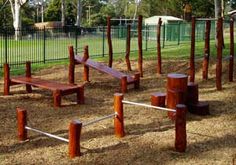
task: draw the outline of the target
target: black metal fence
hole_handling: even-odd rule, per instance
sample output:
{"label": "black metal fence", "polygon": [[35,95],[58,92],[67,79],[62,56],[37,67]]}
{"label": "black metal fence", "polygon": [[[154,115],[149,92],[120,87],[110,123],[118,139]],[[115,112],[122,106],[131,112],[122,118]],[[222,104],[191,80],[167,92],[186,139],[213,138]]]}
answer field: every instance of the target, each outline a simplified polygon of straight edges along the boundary
{"label": "black metal fence", "polygon": [[[107,29],[101,26],[94,28],[84,28],[70,27],[58,28],[28,29],[24,29],[17,31],[13,29],[0,29],[0,67],[2,67],[4,63],[8,63],[12,66],[18,66],[23,64],[27,61],[31,61],[33,63],[45,63],[51,61],[67,59],[68,57],[68,45],[73,45],[77,53],[80,53],[83,46],[88,45],[90,55],[92,58],[96,56],[103,57],[108,54],[108,49],[106,33]],[[161,42],[163,48],[167,46],[183,44],[190,42],[191,27],[190,23],[179,23],[175,24],[170,24],[162,25]],[[111,28],[112,36],[113,50],[114,54],[125,54],[126,48],[126,42],[127,26],[116,26]],[[156,26],[143,26],[143,50],[156,49]],[[137,27],[132,25],[131,32],[131,51],[138,51]],[[197,23],[196,34],[196,41],[204,41],[204,33],[205,23]],[[212,30],[211,37],[214,38],[214,26],[212,26]],[[18,40],[15,40],[15,32],[20,36]]]}

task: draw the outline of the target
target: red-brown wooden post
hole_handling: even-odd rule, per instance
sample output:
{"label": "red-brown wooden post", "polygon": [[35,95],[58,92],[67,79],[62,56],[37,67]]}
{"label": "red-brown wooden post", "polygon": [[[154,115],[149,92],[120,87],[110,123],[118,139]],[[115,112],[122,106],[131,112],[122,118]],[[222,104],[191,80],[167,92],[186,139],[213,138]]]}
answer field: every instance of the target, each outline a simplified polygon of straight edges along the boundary
{"label": "red-brown wooden post", "polygon": [[222,60],[223,44],[223,19],[222,17],[217,20],[217,55],[216,72],[216,86],[217,90],[222,90]]}
{"label": "red-brown wooden post", "polygon": [[[31,63],[32,62],[28,61],[26,63],[26,76],[27,78],[31,78]],[[26,90],[28,93],[32,93],[32,89],[31,85],[26,85]]]}
{"label": "red-brown wooden post", "polygon": [[82,123],[80,121],[76,120],[77,121],[72,121],[69,126],[69,154],[70,158],[73,158],[77,156],[81,156],[80,147],[80,140],[82,127]]}
{"label": "red-brown wooden post", "polygon": [[167,94],[163,93],[158,92],[156,93],[151,94],[151,105],[155,106],[164,107],[165,107],[166,95]]}
{"label": "red-brown wooden post", "polygon": [[208,79],[208,68],[209,64],[210,50],[210,37],[211,21],[209,20],[207,20],[205,26],[206,24],[205,29],[205,41],[204,56],[203,63],[202,78],[206,80]]}
{"label": "red-brown wooden post", "polygon": [[124,126],[123,113],[123,104],[122,102],[123,98],[123,94],[117,93],[115,93],[114,96],[114,110],[117,115],[114,120],[115,134],[117,137],[121,137],[125,136]]}
{"label": "red-brown wooden post", "polygon": [[[177,104],[184,104],[186,103],[187,89],[188,78],[187,75],[181,74],[172,73],[167,75],[167,107],[170,108],[175,109]],[[172,112],[168,112],[168,115],[170,119],[175,120],[175,116],[176,114]]]}
{"label": "red-brown wooden post", "polygon": [[198,84],[191,82],[189,84],[188,82],[187,89],[187,100],[186,104],[197,104],[199,99]]}
{"label": "red-brown wooden post", "polygon": [[[83,78],[84,76],[84,81],[90,82],[89,81],[89,67],[84,64],[84,74]],[[88,46],[87,44],[84,48],[84,52],[83,61],[87,61],[85,60],[89,59],[89,53]]]}
{"label": "red-brown wooden post", "polygon": [[21,141],[23,141],[27,140],[27,131],[25,127],[27,124],[27,111],[23,109],[20,108],[16,108],[17,116],[18,133],[18,139]]}
{"label": "red-brown wooden post", "polygon": [[107,38],[108,42],[109,56],[109,62],[108,66],[111,67],[112,67],[113,57],[113,49],[112,45],[111,32],[111,19],[108,15],[107,20]]}
{"label": "red-brown wooden post", "polygon": [[131,69],[130,56],[130,47],[131,33],[131,25],[127,25],[127,31],[126,46],[126,56],[125,57],[128,71],[129,71],[133,70]]}
{"label": "red-brown wooden post", "polygon": [[61,105],[61,91],[60,90],[57,90],[53,91],[54,104],[54,108],[60,107]]}
{"label": "red-brown wooden post", "polygon": [[161,32],[161,28],[162,22],[160,17],[158,21],[157,32],[157,73],[160,74],[162,73],[162,68],[161,53],[161,42],[160,44],[161,40],[160,42]]}
{"label": "red-brown wooden post", "polygon": [[175,129],[175,147],[176,151],[181,152],[185,152],[187,144],[187,140],[186,127],[186,117],[187,107],[183,104],[177,104],[176,107],[176,112]]}
{"label": "red-brown wooden post", "polygon": [[135,80],[134,84],[134,88],[137,89],[139,89],[140,85],[140,73],[135,73],[134,76],[134,80]]}
{"label": "red-brown wooden post", "polygon": [[9,64],[5,63],[4,66],[4,95],[9,95],[10,91],[10,86],[11,82],[10,77],[10,71]]}
{"label": "red-brown wooden post", "polygon": [[120,82],[121,84],[121,91],[122,93],[126,93],[127,91],[127,76],[123,76],[120,81],[122,82]]}
{"label": "red-brown wooden post", "polygon": [[138,69],[140,73],[140,76],[143,77],[143,59],[142,44],[142,18],[144,18],[140,15],[139,14],[138,21]]}
{"label": "red-brown wooden post", "polygon": [[191,36],[191,47],[190,62],[189,64],[190,68],[189,72],[190,78],[190,82],[194,82],[195,80],[195,34],[196,22],[196,18],[194,17],[192,17],[192,21]]}
{"label": "red-brown wooden post", "polygon": [[80,104],[84,104],[85,103],[84,90],[84,85],[83,85],[79,87],[77,93],[77,103]]}
{"label": "red-brown wooden post", "polygon": [[229,82],[233,82],[234,65],[234,18],[231,18],[230,21],[230,53],[229,68]]}
{"label": "red-brown wooden post", "polygon": [[74,80],[75,66],[74,51],[73,46],[69,46],[68,48],[69,52],[69,75],[68,79],[69,77],[69,82],[70,84],[74,84]]}

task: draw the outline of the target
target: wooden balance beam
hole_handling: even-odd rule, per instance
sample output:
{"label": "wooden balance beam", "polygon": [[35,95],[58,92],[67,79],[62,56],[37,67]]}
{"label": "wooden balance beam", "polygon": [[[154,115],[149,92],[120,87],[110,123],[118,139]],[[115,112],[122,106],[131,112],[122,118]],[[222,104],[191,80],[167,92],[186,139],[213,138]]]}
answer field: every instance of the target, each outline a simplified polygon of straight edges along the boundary
{"label": "wooden balance beam", "polygon": [[60,107],[61,105],[61,98],[62,96],[71,94],[76,93],[77,95],[77,103],[79,104],[83,104],[84,102],[84,86],[82,85],[64,84],[58,83],[54,81],[44,80],[37,78],[35,78],[31,77],[31,64],[30,62],[26,62],[26,75],[24,76],[19,76],[10,78],[10,71],[9,64],[4,64],[4,95],[9,95],[10,93],[10,86],[22,84],[26,84],[26,91],[29,93],[33,92],[32,91],[32,86],[40,88],[49,90],[53,92],[54,103],[54,107]]}
{"label": "wooden balance beam", "polygon": [[109,67],[103,64],[89,59],[88,46],[85,46],[84,51],[84,55],[83,57],[76,55],[74,55],[74,51],[73,46],[69,46],[70,63],[69,68],[69,81],[70,83],[74,83],[74,73],[75,65],[78,64],[83,64],[84,66],[84,79],[85,81],[89,81],[89,67],[90,67],[103,73],[105,73],[111,75],[111,76],[120,80],[121,90],[122,94],[123,93],[127,92],[127,86],[131,84],[134,84],[134,88],[137,89],[139,88],[140,78],[140,73],[137,73],[133,76],[131,76],[116,70]]}

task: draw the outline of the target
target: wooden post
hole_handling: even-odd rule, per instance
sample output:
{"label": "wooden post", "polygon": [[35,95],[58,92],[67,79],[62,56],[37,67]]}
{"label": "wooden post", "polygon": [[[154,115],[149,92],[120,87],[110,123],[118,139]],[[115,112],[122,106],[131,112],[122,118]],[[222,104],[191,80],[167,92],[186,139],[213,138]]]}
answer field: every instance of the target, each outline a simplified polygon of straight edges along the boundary
{"label": "wooden post", "polygon": [[177,104],[176,107],[176,112],[175,129],[175,147],[176,151],[181,152],[185,152],[187,144],[186,126],[186,117],[187,107],[183,104]]}
{"label": "wooden post", "polygon": [[[170,108],[175,109],[177,104],[184,104],[186,103],[187,89],[188,78],[187,75],[182,74],[178,74],[172,73],[167,75],[167,107]],[[176,114],[172,112],[168,112],[168,115],[171,120],[175,120],[175,116]]]}
{"label": "wooden post", "polygon": [[54,104],[54,108],[60,107],[61,105],[61,91],[60,90],[57,90],[53,91]]}
{"label": "wooden post", "polygon": [[73,158],[77,156],[81,156],[80,147],[80,140],[82,127],[82,123],[80,121],[76,120],[77,121],[72,121],[69,126],[69,154],[70,158]]}
{"label": "wooden post", "polygon": [[127,31],[126,46],[126,56],[125,57],[128,71],[129,71],[133,70],[131,68],[130,58],[129,60],[130,56],[130,46],[131,34],[130,30],[131,32],[131,25],[127,25]]}
{"label": "wooden post", "polygon": [[143,65],[142,67],[143,63],[142,65],[143,61],[143,57],[142,46],[142,17],[143,16],[139,15],[138,20],[138,69],[140,73],[140,76],[143,77]]}
{"label": "wooden post", "polygon": [[80,104],[84,104],[85,103],[84,90],[84,85],[80,86],[77,90],[77,103]]}
{"label": "wooden post", "polygon": [[117,112],[117,115],[114,120],[115,134],[117,137],[121,137],[125,136],[124,128],[123,113],[123,104],[122,102],[123,98],[123,94],[117,93],[115,93],[114,96],[114,110],[116,114]]}
{"label": "wooden post", "polygon": [[18,138],[20,141],[24,141],[27,140],[27,129],[26,131],[25,127],[27,124],[27,111],[23,109],[19,108],[16,108],[17,116],[18,133]]}
{"label": "wooden post", "polygon": [[157,62],[158,60],[157,65],[157,73],[160,74],[162,73],[162,68],[161,53],[161,45],[160,41],[161,33],[161,28],[162,22],[160,17],[158,21],[157,32]]}
{"label": "wooden post", "polygon": [[222,60],[223,44],[223,19],[222,17],[217,20],[217,55],[216,72],[216,86],[217,90],[222,90]]}
{"label": "wooden post", "polygon": [[198,103],[199,95],[198,88],[198,84],[196,83],[190,82],[189,84],[188,82],[187,89],[187,99],[186,104],[196,104]]}
{"label": "wooden post", "polygon": [[190,74],[190,82],[194,82],[195,80],[195,34],[196,18],[194,17],[192,17],[192,26],[191,31],[192,29],[191,34],[191,48],[190,61],[189,66],[190,64],[189,76]]}
{"label": "wooden post", "polygon": [[113,49],[112,45],[111,32],[111,19],[108,15],[107,20],[107,38],[108,42],[109,56],[109,62],[108,66],[111,67],[112,67],[113,57]]}
{"label": "wooden post", "polygon": [[11,82],[10,77],[10,71],[9,64],[5,63],[4,66],[4,95],[9,95],[10,91],[10,86]]}
{"label": "wooden post", "polygon": [[127,91],[127,76],[123,76],[121,79],[121,91],[122,93],[126,93]]}
{"label": "wooden post", "polygon": [[[90,82],[89,81],[89,67],[84,64],[84,74],[83,78],[84,76],[84,81]],[[89,53],[88,46],[87,44],[84,48],[84,55],[83,59],[84,63],[88,58],[89,60]]]}
{"label": "wooden post", "polygon": [[204,54],[203,65],[202,74],[202,78],[206,80],[208,79],[208,68],[209,64],[210,50],[210,37],[211,21],[209,20],[207,20],[205,26],[206,24],[205,29],[205,43]]}
{"label": "wooden post", "polygon": [[229,68],[229,82],[233,82],[234,65],[234,18],[231,18],[230,21],[230,53]]}
{"label": "wooden post", "polygon": [[135,80],[134,84],[134,88],[137,89],[139,89],[140,85],[140,73],[135,73],[134,76],[134,80]]}
{"label": "wooden post", "polygon": [[[26,76],[27,78],[31,78],[31,63],[32,62],[28,61],[26,63]],[[32,89],[31,85],[26,85],[26,90],[28,93],[32,93]]]}
{"label": "wooden post", "polygon": [[68,48],[69,52],[69,82],[70,84],[74,84],[74,78],[75,68],[75,64],[74,53],[73,46],[69,46]]}
{"label": "wooden post", "polygon": [[164,107],[165,107],[166,94],[164,93],[156,92],[158,93],[155,93],[151,94],[151,105],[155,106]]}

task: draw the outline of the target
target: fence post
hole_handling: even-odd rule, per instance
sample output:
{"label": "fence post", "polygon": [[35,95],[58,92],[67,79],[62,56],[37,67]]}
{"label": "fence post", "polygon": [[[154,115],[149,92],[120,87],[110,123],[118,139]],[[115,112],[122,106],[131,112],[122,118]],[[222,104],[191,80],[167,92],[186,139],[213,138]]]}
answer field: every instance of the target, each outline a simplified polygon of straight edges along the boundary
{"label": "fence post", "polygon": [[17,113],[17,117],[18,133],[18,139],[21,141],[25,141],[27,138],[27,129],[26,131],[25,127],[27,124],[27,111],[23,109],[19,108],[16,108]]}
{"label": "fence post", "polygon": [[7,29],[5,27],[5,63],[8,63],[8,59],[7,56],[8,58],[8,54],[7,47],[8,49],[7,42]]}
{"label": "fence post", "polygon": [[162,46],[164,49],[165,45],[165,24],[163,24],[163,44]]}
{"label": "fence post", "polygon": [[122,137],[125,136],[124,128],[123,113],[123,104],[122,102],[123,98],[123,94],[117,93],[116,93],[114,95],[114,110],[117,115],[116,116],[114,122],[115,131],[115,135],[118,137]]}
{"label": "fence post", "polygon": [[190,60],[189,64],[190,66],[189,74],[190,76],[190,82],[194,82],[195,80],[195,35],[196,25],[196,21],[195,17],[192,17],[192,21],[191,32],[191,45]]}
{"label": "fence post", "polygon": [[69,126],[69,154],[70,158],[73,158],[77,156],[81,156],[80,147],[80,139],[82,127],[82,123],[78,120],[76,121],[72,121]]}
{"label": "fence post", "polygon": [[46,30],[44,25],[43,32],[43,63],[47,62],[46,61]]}
{"label": "fence post", "polygon": [[183,104],[177,104],[176,107],[176,112],[175,129],[175,147],[176,151],[181,152],[185,152],[187,143],[186,126],[186,115],[187,107]]}
{"label": "fence post", "polygon": [[223,45],[223,19],[222,17],[217,20],[217,55],[216,72],[216,86],[217,90],[222,90],[222,61]]}
{"label": "fence post", "polygon": [[180,35],[181,31],[180,28],[181,30],[180,26],[181,28],[181,22],[179,20],[178,25],[178,45],[180,45],[180,39],[181,33]]}
{"label": "fence post", "polygon": [[229,69],[229,82],[233,82],[234,65],[234,18],[231,18],[230,21],[230,54]]}
{"label": "fence post", "polygon": [[77,56],[78,52],[78,40],[77,42],[78,38],[78,28],[79,27],[75,26],[75,53]]}
{"label": "fence post", "polygon": [[105,50],[105,28],[106,27],[102,26],[102,35],[103,39],[102,46],[102,55],[104,58],[105,52],[104,54]]}
{"label": "fence post", "polygon": [[148,34],[149,28],[146,24],[145,29],[145,38],[146,36],[145,40],[146,39],[145,49],[147,52],[148,46]]}

